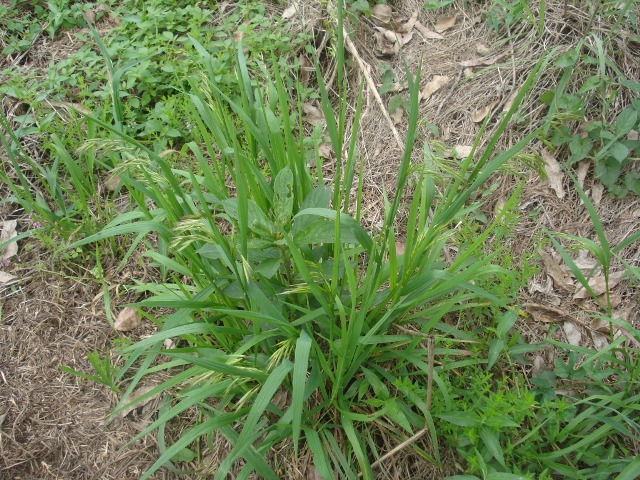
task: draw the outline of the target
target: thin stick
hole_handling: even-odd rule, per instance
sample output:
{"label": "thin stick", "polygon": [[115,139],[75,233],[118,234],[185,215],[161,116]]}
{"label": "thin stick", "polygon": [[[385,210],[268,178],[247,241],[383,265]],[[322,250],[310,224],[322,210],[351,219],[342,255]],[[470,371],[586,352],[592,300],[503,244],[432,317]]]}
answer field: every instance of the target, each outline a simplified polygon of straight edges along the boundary
{"label": "thin stick", "polygon": [[384,455],[378,460],[371,464],[372,469],[378,466],[383,462],[395,454],[403,449],[408,445],[414,442],[428,432],[428,428],[426,427],[414,434],[414,435],[395,447]]}
{"label": "thin stick", "polygon": [[359,68],[362,72],[369,88],[378,104],[383,115],[386,120],[391,131],[400,149],[404,151],[404,144],[380,96],[374,81],[368,72],[365,63],[359,55],[355,46],[349,37],[345,28],[343,26],[343,34],[347,48],[354,57]]}

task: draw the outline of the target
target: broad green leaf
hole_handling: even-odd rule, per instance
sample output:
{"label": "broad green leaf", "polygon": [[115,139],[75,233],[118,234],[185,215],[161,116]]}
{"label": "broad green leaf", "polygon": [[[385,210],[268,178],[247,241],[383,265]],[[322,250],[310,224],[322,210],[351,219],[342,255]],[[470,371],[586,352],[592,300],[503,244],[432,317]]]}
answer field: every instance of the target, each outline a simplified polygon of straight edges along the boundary
{"label": "broad green leaf", "polygon": [[505,344],[504,340],[501,338],[496,338],[489,341],[489,348],[487,364],[487,370],[490,370],[496,362],[504,348]]}
{"label": "broad green leaf", "polygon": [[620,113],[616,119],[615,126],[616,135],[619,137],[626,134],[637,126],[638,120],[638,113],[633,107],[628,107]]}
{"label": "broad green leaf", "polygon": [[611,156],[620,163],[624,162],[628,157],[630,152],[628,148],[624,144],[617,142],[606,152]]}
{"label": "broad green leaf", "polygon": [[606,159],[600,160],[596,162],[595,167],[595,174],[597,178],[598,178],[607,186],[615,184],[618,179],[620,175],[621,170],[621,166],[619,162],[615,159],[611,157],[607,157]]}
{"label": "broad green leaf", "polygon": [[487,427],[483,427],[480,431],[480,436],[485,446],[489,452],[500,464],[504,466],[505,462],[502,450],[500,444],[498,434]]}
{"label": "broad green leaf", "polygon": [[293,184],[293,173],[289,167],[284,167],[277,175],[274,182],[274,193],[273,206],[276,222],[279,226],[288,230],[290,227],[294,201]]}
{"label": "broad green leaf", "polygon": [[197,455],[194,451],[186,447],[176,453],[171,459],[172,462],[190,462],[194,460],[197,456]]}
{"label": "broad green leaf", "polygon": [[484,480],[528,480],[527,476],[520,475],[508,473],[498,472],[492,472],[487,474]]}
{"label": "broad green leaf", "polygon": [[501,317],[497,327],[497,334],[498,338],[505,339],[507,334],[513,327],[518,317],[519,308],[514,308],[506,311]]}
{"label": "broad green leaf", "polygon": [[457,412],[452,412],[444,414],[439,414],[435,416],[455,425],[459,426],[468,427],[479,427],[482,423],[478,415],[473,412],[467,412],[459,411]]}

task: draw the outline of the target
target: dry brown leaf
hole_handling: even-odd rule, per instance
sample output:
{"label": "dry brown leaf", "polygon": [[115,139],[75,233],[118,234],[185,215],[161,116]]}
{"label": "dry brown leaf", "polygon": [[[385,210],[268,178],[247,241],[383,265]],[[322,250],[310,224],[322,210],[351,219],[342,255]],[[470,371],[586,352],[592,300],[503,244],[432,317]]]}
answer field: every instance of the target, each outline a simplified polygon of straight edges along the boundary
{"label": "dry brown leaf", "polygon": [[507,54],[506,53],[498,54],[493,56],[470,60],[460,62],[461,67],[472,67],[479,66],[483,65],[488,66],[495,64],[499,60]]}
{"label": "dry brown leaf", "polygon": [[599,206],[603,196],[604,191],[604,187],[602,183],[600,182],[595,182],[591,189],[591,192],[592,202],[595,206]]}
{"label": "dry brown leaf", "polygon": [[434,93],[442,87],[449,82],[450,78],[451,77],[445,76],[434,75],[431,81],[427,83],[421,92],[420,99],[425,100],[429,98]]}
{"label": "dry brown leaf", "polygon": [[595,349],[598,351],[602,350],[608,346],[609,342],[606,336],[593,332],[591,334]]}
{"label": "dry brown leaf", "polygon": [[315,71],[315,68],[313,64],[305,55],[301,54],[299,57],[300,71],[300,78],[302,83],[306,85],[309,81],[312,75]]}
{"label": "dry brown leaf", "polygon": [[375,27],[375,29],[379,31],[387,41],[394,43],[398,43],[400,39],[400,35],[395,32],[385,28],[381,27]]}
{"label": "dry brown leaf", "polygon": [[484,44],[479,42],[480,43],[476,43],[476,51],[481,55],[488,55],[491,51],[491,49]]}
{"label": "dry brown leaf", "polygon": [[115,329],[119,331],[129,331],[134,329],[138,327],[141,323],[141,319],[139,314],[135,308],[131,307],[125,307],[119,314],[114,323]]}
{"label": "dry brown leaf", "polygon": [[563,330],[569,344],[576,346],[580,345],[581,339],[582,339],[582,335],[579,328],[572,322],[566,321],[563,325]]}
{"label": "dry brown leaf", "polygon": [[525,304],[525,311],[537,322],[552,323],[562,321],[568,317],[566,313],[559,309],[551,306],[533,303]]}
{"label": "dry brown leaf", "polygon": [[437,17],[435,26],[434,28],[437,33],[441,33],[455,26],[456,21],[457,17],[455,16],[450,16],[442,15]]}
{"label": "dry brown leaf", "polygon": [[389,5],[385,4],[380,4],[373,7],[371,11],[371,15],[373,20],[376,25],[382,26],[386,26],[390,23],[392,16],[392,9]]}
{"label": "dry brown leaf", "polygon": [[399,255],[404,255],[406,246],[404,242],[400,241],[396,241],[395,243],[396,255],[401,256]]}
{"label": "dry brown leaf", "polygon": [[417,8],[407,22],[399,26],[396,30],[399,34],[400,33],[404,34],[412,32],[413,29],[417,22],[418,15],[418,11]]}
{"label": "dry brown leaf", "polygon": [[455,145],[451,150],[451,156],[457,158],[455,159],[460,159],[467,158],[471,153],[473,149],[473,146],[461,145]]}
{"label": "dry brown leaf", "polygon": [[488,105],[475,112],[471,115],[471,120],[475,123],[479,123],[483,121],[491,112],[493,108],[497,105],[498,101],[493,101]]}
{"label": "dry brown leaf", "polygon": [[332,154],[333,152],[331,144],[327,143],[321,143],[318,148],[318,153],[321,158],[330,159],[332,158]]}
{"label": "dry brown leaf", "polygon": [[511,107],[513,103],[519,92],[519,90],[514,90],[508,98],[502,110],[504,112],[508,111]]}
{"label": "dry brown leaf", "polygon": [[390,116],[393,121],[395,125],[399,125],[402,121],[404,116],[404,110],[402,107],[398,107],[393,113],[390,113]]}
{"label": "dry brown leaf", "polygon": [[553,280],[556,286],[568,292],[574,291],[575,287],[570,277],[550,254],[541,250],[540,254],[543,260],[546,272]]}
{"label": "dry brown leaf", "polygon": [[377,57],[387,57],[396,55],[400,51],[400,47],[399,42],[395,41],[390,43],[381,32],[377,32],[374,34],[375,44],[374,50]]}
{"label": "dry brown leaf", "polygon": [[413,36],[413,31],[409,32],[400,36],[401,37],[400,42],[402,46],[406,45],[407,44],[412,40]]}
{"label": "dry brown leaf", "polygon": [[[17,236],[16,228],[17,228],[17,220],[7,220],[0,223],[2,227],[2,231],[0,233],[0,245],[8,241],[9,241]],[[17,255],[18,251],[18,247],[17,242],[14,242],[9,245],[1,252],[2,258],[1,260],[3,264],[7,262],[13,256]]]}
{"label": "dry brown leaf", "polygon": [[[600,274],[594,276],[588,280],[589,287],[593,290],[594,294],[598,296],[607,292],[607,286],[604,275]],[[610,290],[619,284],[623,276],[623,272],[609,274],[608,285],[609,290]],[[580,299],[589,298],[590,294],[581,284],[573,297],[575,299]]]}
{"label": "dry brown leaf", "polygon": [[636,141],[639,140],[640,136],[639,132],[635,130],[630,130],[627,135],[627,139],[632,141]]}
{"label": "dry brown leaf", "polygon": [[310,103],[303,103],[303,120],[315,126],[322,125],[324,124],[324,116],[321,110],[317,108],[317,107]]}
{"label": "dry brown leaf", "polygon": [[285,19],[289,19],[293,17],[298,12],[299,8],[298,1],[294,0],[290,6],[283,11],[282,18]]}
{"label": "dry brown leaf", "polygon": [[121,178],[116,175],[110,175],[105,182],[105,187],[109,192],[113,192],[117,190],[117,189],[120,184]]}
{"label": "dry brown leaf", "polygon": [[545,362],[542,356],[537,354],[534,358],[532,366],[532,372],[534,375],[539,372],[545,369]]}
{"label": "dry brown leaf", "polygon": [[[121,419],[125,417],[134,410],[144,406],[159,396],[161,392],[159,392],[142,401],[122,410],[118,415]],[[143,386],[134,391],[127,399],[126,403],[129,404],[134,401],[153,390],[157,385],[146,385],[148,386]]]}
{"label": "dry brown leaf", "polygon": [[584,190],[584,183],[589,169],[592,162],[585,160],[581,160],[578,164],[576,175],[580,187]]}
{"label": "dry brown leaf", "polygon": [[546,148],[543,148],[541,153],[545,163],[544,168],[550,186],[555,192],[558,198],[562,199],[565,195],[563,184],[564,175],[560,166],[556,159],[550,154]]}
{"label": "dry brown leaf", "polygon": [[445,38],[444,37],[438,33],[434,32],[430,30],[418,21],[416,21],[415,25],[415,29],[426,39],[436,39],[440,40]]}
{"label": "dry brown leaf", "polygon": [[7,285],[14,282],[19,278],[7,272],[1,271],[0,272],[0,285]]}
{"label": "dry brown leaf", "polygon": [[575,264],[580,270],[584,275],[590,272],[598,265],[598,261],[594,258],[590,258],[588,250],[582,250],[578,253],[578,257],[573,260]]}

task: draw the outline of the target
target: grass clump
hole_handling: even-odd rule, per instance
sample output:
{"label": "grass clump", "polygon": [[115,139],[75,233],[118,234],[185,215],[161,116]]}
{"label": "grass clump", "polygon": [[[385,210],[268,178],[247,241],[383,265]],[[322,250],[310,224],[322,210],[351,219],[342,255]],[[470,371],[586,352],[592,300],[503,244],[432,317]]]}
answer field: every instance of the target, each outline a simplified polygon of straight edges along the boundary
{"label": "grass clump", "polygon": [[[493,313],[513,311],[512,299],[500,298],[482,286],[505,269],[492,264],[501,251],[483,252],[484,244],[501,220],[489,225],[447,265],[443,252],[456,227],[474,208],[465,207],[471,196],[497,170],[533,138],[533,133],[502,154],[491,149],[510,120],[507,114],[493,140],[477,162],[467,156],[453,182],[440,186],[421,168],[411,191],[407,191],[417,122],[418,80],[409,74],[412,107],[405,150],[393,196],[387,200],[382,232],[372,236],[348,212],[360,212],[360,195],[351,200],[358,166],[354,134],[345,146],[346,104],[340,101],[337,116],[321,82],[322,105],[339,170],[327,186],[307,166],[300,105],[292,110],[280,70],[272,70],[273,78],[263,89],[252,84],[240,44],[236,68],[239,97],[232,99],[212,81],[211,59],[197,43],[210,76],[200,85],[192,84],[193,120],[203,144],[187,143],[181,153],[197,160],[195,170],[178,170],[133,138],[96,118],[92,120],[118,137],[129,150],[117,172],[138,205],[134,211],[116,218],[102,231],[75,244],[82,245],[128,232],[142,238],[152,231],[158,246],[146,252],[163,274],[164,283],[138,286],[147,297],[138,307],[170,307],[176,312],[158,319],[159,332],[121,351],[127,361],[114,381],[118,383],[129,369],[136,367],[120,407],[145,376],[165,369],[174,376],[135,401],[176,389],[175,403],[136,438],[149,434],[189,408],[197,405],[203,420],[168,448],[145,475],[144,479],[204,435],[222,434],[233,447],[216,471],[215,478],[222,478],[243,458],[242,476],[254,471],[266,479],[278,477],[263,455],[282,441],[292,441],[294,452],[309,449],[320,476],[331,479],[336,471],[341,478],[374,477],[372,463],[383,454],[370,436],[373,424],[392,422],[394,434],[410,436],[423,429],[429,432],[433,450],[422,455],[440,465],[438,430],[423,392],[451,399],[444,381],[452,366],[433,367],[434,347],[425,347],[425,336],[452,334],[443,322],[445,315],[491,304]],[[411,193],[404,254],[396,251],[396,217],[403,195]],[[526,83],[513,108],[541,72],[541,61]],[[417,327],[418,335],[403,333],[402,325]],[[485,363],[483,359],[459,362],[458,367]],[[459,347],[447,348],[447,355],[463,355]],[[443,415],[456,409],[450,401],[444,403]],[[176,348],[162,348],[167,339],[176,339]],[[355,132],[360,114],[359,102],[355,111]]]}
{"label": "grass clump", "polygon": [[[115,414],[160,395],[162,404],[156,419],[130,442],[158,432],[160,456],[141,478],[148,478],[164,466],[178,473],[175,463],[197,460],[225,439],[229,448],[207,474],[222,479],[230,473],[274,479],[284,475],[271,453],[275,448],[289,448],[297,459],[308,453],[321,478],[375,478],[388,453],[379,437],[409,443],[419,458],[445,471],[445,447],[455,449],[467,475],[450,478],[630,478],[639,462],[632,459],[638,430],[638,367],[636,353],[622,350],[622,336],[598,352],[552,340],[529,346],[515,326],[524,318],[517,296],[534,266],[513,259],[507,245],[520,192],[518,187],[490,223],[479,207],[488,180],[535,138],[545,137],[555,116],[501,153],[495,147],[516,111],[551,60],[554,52],[540,59],[480,153],[483,126],[472,152],[445,175],[438,175],[436,160],[425,144],[425,159],[415,159],[420,72],[407,72],[409,117],[404,152],[394,189],[386,198],[381,230],[373,233],[362,228],[361,160],[356,149],[362,99],[359,95],[350,118],[345,94],[342,2],[338,2],[336,64],[338,94],[332,98],[318,70],[320,101],[337,167],[330,180],[325,179],[318,154],[303,125],[303,91],[279,62],[258,56],[248,33],[239,41],[200,31],[201,6],[185,7],[169,20],[179,39],[168,29],[152,40],[190,55],[184,66],[154,64],[153,55],[127,57],[130,46],[147,40],[125,29],[104,42],[94,33],[113,82],[99,91],[103,104],[67,137],[51,136],[46,161],[35,160],[21,146],[21,136],[4,117],[2,141],[11,162],[1,175],[14,195],[9,199],[51,226],[49,230],[80,256],[97,244],[97,252],[119,250],[121,267],[139,250],[160,275],[156,282],[136,284],[130,289],[144,299],[134,305],[158,326],[153,335],[117,349],[119,364],[96,351],[88,357],[97,375],[64,370],[104,384],[122,396]],[[570,238],[593,251],[607,272],[614,256],[637,240],[636,235],[611,248],[587,197],[583,195],[601,244]],[[566,352],[553,367],[527,378],[522,372],[526,354],[548,345]],[[195,424],[170,441],[166,426],[195,410]],[[146,2],[144,11],[128,21],[151,30],[158,2]],[[190,131],[165,151],[173,120]],[[102,176],[118,178],[116,191],[100,197]],[[181,115],[168,121],[156,112],[159,105]],[[569,260],[558,239],[569,239],[549,232],[550,242]],[[130,208],[117,212],[115,195],[126,196]],[[150,389],[141,386],[160,375],[166,380]],[[601,305],[613,325],[611,301]],[[200,77],[183,75],[187,68],[204,72]],[[634,339],[639,331],[618,321]],[[105,282],[97,259],[96,280]],[[588,288],[588,277],[575,275]],[[209,42],[221,47],[212,55]]]}

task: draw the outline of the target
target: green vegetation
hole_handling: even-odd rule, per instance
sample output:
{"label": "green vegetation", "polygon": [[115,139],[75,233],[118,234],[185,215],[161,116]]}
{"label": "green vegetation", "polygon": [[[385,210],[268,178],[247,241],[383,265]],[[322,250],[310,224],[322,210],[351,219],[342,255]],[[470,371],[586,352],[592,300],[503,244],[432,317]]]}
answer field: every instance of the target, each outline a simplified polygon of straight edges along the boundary
{"label": "green vegetation", "polygon": [[[325,179],[315,137],[303,126],[303,103],[311,93],[299,83],[289,55],[306,45],[306,35],[292,36],[266,16],[264,4],[246,0],[216,25],[207,23],[215,7],[194,1],[176,9],[156,0],[115,7],[123,21],[102,38],[96,29],[72,34],[87,45],[47,70],[45,78],[12,76],[0,91],[33,106],[21,119],[0,117],[1,140],[9,160],[0,173],[13,195],[9,198],[45,227],[23,233],[14,242],[33,235],[63,262],[92,262],[94,281],[102,283],[101,255],[119,259],[119,267],[141,260],[158,270],[157,281],[130,287],[143,299],[134,306],[143,312],[169,311],[162,315],[146,314],[158,329],[146,339],[113,347],[117,355],[94,352],[89,359],[96,375],[62,369],[106,386],[122,395],[114,414],[131,407],[130,395],[148,378],[163,373],[166,380],[134,400],[134,405],[160,394],[163,404],[155,420],[133,440],[156,433],[162,446],[158,460],[141,478],[148,478],[159,468],[198,459],[202,448],[221,434],[233,447],[211,478],[222,479],[241,461],[240,479],[254,472],[270,480],[284,476],[269,452],[288,441],[295,455],[310,452],[321,478],[375,478],[376,463],[387,452],[377,439],[382,434],[398,444],[420,432],[431,440],[429,452],[413,444],[414,454],[440,467],[446,446],[455,449],[466,473],[451,479],[632,479],[640,465],[632,453],[640,428],[640,368],[636,351],[621,348],[625,335],[598,351],[550,340],[529,345],[516,327],[522,315],[517,295],[535,268],[532,258],[515,259],[506,241],[517,223],[520,183],[491,222],[479,211],[490,180],[536,138],[556,151],[569,150],[566,167],[585,158],[594,162],[596,175],[615,195],[640,194],[638,174],[627,169],[640,152],[640,142],[626,138],[639,125],[637,98],[613,118],[608,113],[617,96],[638,91],[638,84],[608,64],[604,41],[596,37],[586,51],[583,44],[557,57],[555,49],[540,58],[483,148],[476,152],[486,130],[482,127],[472,152],[451,172],[425,144],[425,158],[416,158],[420,70],[406,73],[409,89],[406,144],[394,191],[386,193],[383,226],[377,233],[362,228],[362,161],[355,144],[362,111],[362,87],[348,116],[341,2],[337,2],[335,48],[337,94],[330,93],[317,61],[318,96],[326,122],[326,135],[337,158],[331,180]],[[0,21],[12,41],[4,55],[20,55],[37,35],[36,20],[47,22],[46,34],[85,23],[75,2],[38,2],[28,16],[12,18],[6,6]],[[607,278],[615,257],[640,238],[637,231],[618,245],[610,246],[592,203],[576,183],[600,242],[547,231],[547,237],[591,295],[602,302],[569,254],[567,244],[590,250]],[[561,68],[560,82],[540,99],[549,107],[544,122],[503,152],[496,147],[517,111],[546,70]],[[559,350],[554,371],[541,370],[529,379],[524,375],[525,355],[549,345]],[[535,16],[525,2],[494,1],[496,28]],[[198,421],[165,448],[165,426],[195,408]],[[640,330],[613,317],[608,288],[600,317],[640,341]],[[70,105],[64,122],[37,101],[59,97],[90,109]],[[22,138],[41,134],[46,155],[36,159],[22,147]],[[568,91],[579,64],[598,69],[577,92]],[[579,136],[573,125],[596,101],[599,117]],[[382,86],[388,89],[395,78],[388,67]],[[626,264],[628,276],[640,280],[637,267]],[[117,206],[121,194],[129,201],[125,212]],[[350,14],[366,11],[363,5],[349,5]],[[105,179],[116,180],[113,191],[104,188]],[[451,3],[431,1],[431,8]],[[404,250],[397,249],[403,231]],[[570,394],[558,393],[569,384]]]}

